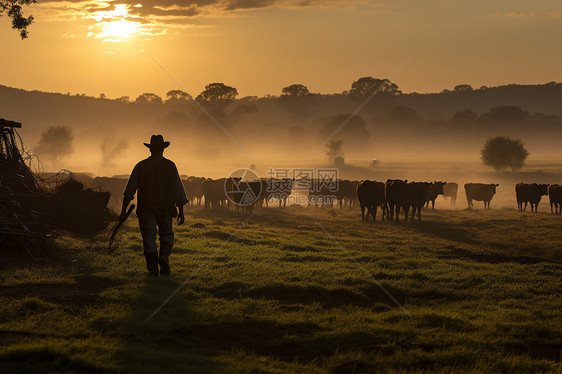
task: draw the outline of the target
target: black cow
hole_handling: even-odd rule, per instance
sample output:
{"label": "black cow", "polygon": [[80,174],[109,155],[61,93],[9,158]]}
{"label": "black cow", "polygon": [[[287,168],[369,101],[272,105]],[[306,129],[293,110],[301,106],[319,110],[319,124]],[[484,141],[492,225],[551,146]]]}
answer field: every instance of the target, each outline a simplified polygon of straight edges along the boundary
{"label": "black cow", "polygon": [[408,192],[408,187],[407,180],[394,180],[388,179],[385,185],[385,197],[388,205],[387,220],[394,220],[394,212],[396,209],[396,221],[399,221],[399,217],[400,207],[404,210],[406,218],[407,219],[409,209]]}
{"label": "black cow", "polygon": [[456,202],[458,189],[458,184],[453,182],[449,182],[451,183],[446,183],[443,187],[443,197],[446,201],[447,196],[451,199],[450,202],[451,206],[456,206]]}
{"label": "black cow", "polygon": [[440,195],[444,194],[444,187],[446,184],[446,182],[440,182],[434,181],[436,182],[431,183],[429,189],[426,201],[428,209],[430,201],[432,204],[432,210],[436,210],[435,209],[434,207],[436,198]]}
{"label": "black cow", "polygon": [[[408,184],[408,192],[407,194],[409,206],[410,206],[412,210],[411,219],[413,220],[417,211],[418,220],[422,221],[421,220],[421,209],[426,203],[430,188],[432,184],[425,182],[412,182]],[[405,220],[407,220],[407,209],[406,214]]]}
{"label": "black cow", "polygon": [[496,192],[496,188],[500,184],[492,184],[472,183],[468,183],[464,185],[469,209],[473,208],[473,204],[472,200],[480,201],[484,201],[484,207],[490,209],[490,202]]}
{"label": "black cow", "polygon": [[515,186],[516,197],[518,205],[518,209],[523,212],[526,211],[527,204],[530,203],[531,207],[531,212],[537,212],[539,203],[543,195],[548,195],[548,184],[539,184],[535,183],[529,184],[524,183],[520,183]]}
{"label": "black cow", "polygon": [[[362,214],[362,221],[368,221],[369,215],[373,215],[373,221],[376,221],[376,215],[378,207],[382,205],[382,220],[384,220],[385,214],[387,209],[386,205],[385,190],[385,184],[381,182],[364,180],[356,187],[356,195],[360,205]],[[367,214],[365,218],[365,209],[367,209]]]}
{"label": "black cow", "polygon": [[550,201],[551,211],[552,213],[561,214],[562,214],[562,185],[557,184],[553,184],[548,187],[548,193]]}

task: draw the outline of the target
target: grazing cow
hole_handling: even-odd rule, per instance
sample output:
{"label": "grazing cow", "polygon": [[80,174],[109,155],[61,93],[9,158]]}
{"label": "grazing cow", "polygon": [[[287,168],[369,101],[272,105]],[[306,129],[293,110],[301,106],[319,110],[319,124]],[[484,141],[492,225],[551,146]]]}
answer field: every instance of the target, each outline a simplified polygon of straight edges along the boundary
{"label": "grazing cow", "polygon": [[472,183],[468,183],[464,185],[469,209],[473,208],[473,204],[472,200],[483,201],[485,209],[490,207],[490,202],[496,192],[496,188],[500,184],[492,184]]}
{"label": "grazing cow", "polygon": [[[224,178],[219,179],[215,180],[209,178],[202,183],[202,189],[205,200],[205,208],[217,208],[221,206],[225,207],[227,199],[225,188],[225,183],[226,179]],[[226,182],[228,184],[230,182]]]}
{"label": "grazing cow", "polygon": [[[381,182],[365,180],[357,184],[356,193],[357,199],[360,205],[362,216],[362,221],[368,221],[369,215],[373,215],[373,221],[376,221],[376,215],[378,206],[382,206],[382,216],[381,220],[384,220],[386,211],[385,184]],[[367,209],[367,214],[365,217],[365,209]]]}
{"label": "grazing cow", "polygon": [[109,204],[109,207],[117,211],[122,204],[123,190],[124,192],[128,180],[128,175],[126,179],[111,177],[95,177],[91,183],[92,187],[96,188],[102,191],[106,191],[111,193]]}
{"label": "grazing cow", "polygon": [[550,201],[551,212],[557,214],[562,214],[562,185],[557,184],[553,184],[548,187],[548,193]]}
{"label": "grazing cow", "polygon": [[292,192],[294,183],[294,179],[289,178],[285,178],[275,179],[271,178],[266,180],[262,179],[262,194],[260,198],[260,207],[264,201],[267,207],[270,199],[277,199],[279,202],[279,207],[286,207],[286,203],[288,198]]}
{"label": "grazing cow", "polygon": [[206,179],[203,177],[200,178],[196,177],[188,177],[187,180],[182,180],[187,197],[191,204],[195,204],[197,200],[197,205],[201,205],[201,200],[203,197],[203,193],[202,184]]}
{"label": "grazing cow", "polygon": [[338,200],[341,209],[347,203],[350,209],[354,206],[357,200],[357,193],[356,195],[357,188],[360,182],[356,181],[343,180],[339,181],[338,190],[335,195]]}
{"label": "grazing cow", "polygon": [[443,198],[446,200],[448,196],[451,200],[450,201],[450,205],[452,206],[456,206],[456,202],[458,189],[458,184],[453,182],[449,182],[451,183],[446,183],[443,187]]}
{"label": "grazing cow", "polygon": [[538,184],[534,183],[532,184],[520,183],[515,186],[516,197],[518,205],[518,209],[523,212],[526,211],[527,204],[530,203],[531,207],[531,212],[537,212],[539,203],[543,195],[548,195],[548,184]]}
{"label": "grazing cow", "polygon": [[[385,197],[388,205],[387,220],[394,220],[394,212],[396,209],[396,221],[399,222],[399,216],[400,208],[404,209],[406,220],[408,213],[409,209],[408,192],[408,187],[407,180],[394,180],[388,179],[385,185]],[[389,216],[388,211],[390,214]]]}
{"label": "grazing cow", "polygon": [[320,203],[323,207],[327,205],[333,207],[333,202],[337,202],[336,192],[331,190],[328,186],[323,185],[320,180],[312,180],[309,186],[308,207],[313,203],[317,208]]}
{"label": "grazing cow", "polygon": [[432,204],[432,210],[436,210],[435,209],[434,207],[436,198],[440,195],[444,194],[444,187],[446,184],[446,182],[440,182],[434,181],[436,182],[431,183],[429,189],[426,201],[428,209],[430,201]]}
{"label": "grazing cow", "polygon": [[[422,207],[426,204],[427,199],[430,189],[431,184],[426,182],[412,182],[408,184],[408,192],[407,194],[409,206],[410,206],[412,210],[411,217],[412,221],[417,211],[418,220],[421,221],[421,211]],[[406,214],[405,220],[407,220],[407,209]]]}
{"label": "grazing cow", "polygon": [[240,180],[240,178],[229,178],[226,183],[227,185],[229,200],[233,202],[236,206],[237,211],[241,209],[248,214],[252,213],[255,205],[259,202],[263,191],[263,180],[245,181]]}

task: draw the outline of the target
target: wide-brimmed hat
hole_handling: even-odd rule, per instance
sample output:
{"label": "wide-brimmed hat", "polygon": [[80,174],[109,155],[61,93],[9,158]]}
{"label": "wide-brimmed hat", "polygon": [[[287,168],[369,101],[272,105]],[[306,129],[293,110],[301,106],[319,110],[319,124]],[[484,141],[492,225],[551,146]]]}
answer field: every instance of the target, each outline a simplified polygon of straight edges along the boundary
{"label": "wide-brimmed hat", "polygon": [[164,141],[164,139],[162,135],[152,135],[150,141],[150,143],[143,143],[146,147],[151,148],[165,148],[169,146],[171,142],[167,141]]}

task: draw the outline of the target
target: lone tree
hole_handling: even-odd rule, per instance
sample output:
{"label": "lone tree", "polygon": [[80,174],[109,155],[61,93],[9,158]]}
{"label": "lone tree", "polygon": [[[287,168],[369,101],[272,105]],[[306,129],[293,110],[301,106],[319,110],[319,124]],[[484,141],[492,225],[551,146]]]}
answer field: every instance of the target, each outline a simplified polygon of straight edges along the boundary
{"label": "lone tree", "polygon": [[62,126],[51,126],[44,132],[43,132],[40,140],[35,150],[37,154],[38,154],[51,162],[53,166],[59,165],[62,159],[73,152],[72,144],[73,140],[72,131],[70,128]]}
{"label": "lone tree", "polygon": [[348,93],[350,96],[361,99],[366,98],[375,93],[379,94],[394,95],[398,95],[402,93],[398,88],[396,84],[391,82],[389,79],[379,79],[371,77],[363,77],[352,83],[352,86]]}
{"label": "lone tree", "polygon": [[236,88],[228,86],[222,83],[211,83],[206,86],[204,91],[199,94],[195,99],[216,114],[224,115],[224,109],[238,97],[238,92]]}
{"label": "lone tree", "polygon": [[282,89],[282,95],[295,97],[299,97],[307,95],[310,93],[309,89],[305,86],[301,84],[293,84]]}
{"label": "lone tree", "polygon": [[150,104],[162,104],[163,102],[162,98],[161,98],[157,95],[153,93],[143,93],[143,94],[139,96],[135,99],[135,103]]}
{"label": "lone tree", "polygon": [[529,154],[525,147],[521,139],[514,139],[507,137],[494,137],[487,140],[481,152],[481,157],[484,164],[495,168],[498,172],[504,168],[511,168],[512,172],[518,171],[523,165]]}
{"label": "lone tree", "polygon": [[32,4],[36,3],[36,0],[0,0],[0,16],[5,13],[12,19],[12,28],[17,30],[20,32],[20,36],[23,40],[28,37],[28,33],[27,28],[33,23],[34,17],[30,15],[29,17],[24,17],[22,9],[23,6],[28,6]]}
{"label": "lone tree", "polygon": [[189,97],[187,93],[181,90],[172,90],[168,92],[167,91],[166,97],[167,95],[167,101],[171,102],[172,101],[178,101],[182,100],[186,101]]}
{"label": "lone tree", "polygon": [[327,150],[326,154],[329,159],[335,163],[333,164],[343,164],[344,161],[343,156],[343,152],[342,148],[344,143],[343,140],[336,140],[332,139],[326,144]]}
{"label": "lone tree", "polygon": [[125,152],[129,145],[127,141],[123,139],[117,139],[113,137],[106,137],[100,145],[100,149],[102,154],[102,166],[105,170],[114,167],[115,167],[115,159],[124,155]]}

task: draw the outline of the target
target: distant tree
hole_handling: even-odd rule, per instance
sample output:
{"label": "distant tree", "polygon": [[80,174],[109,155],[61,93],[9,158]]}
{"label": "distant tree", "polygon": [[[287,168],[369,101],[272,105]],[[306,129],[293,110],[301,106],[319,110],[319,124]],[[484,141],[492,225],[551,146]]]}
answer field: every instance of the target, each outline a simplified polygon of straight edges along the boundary
{"label": "distant tree", "polygon": [[39,156],[51,161],[53,166],[58,166],[63,158],[69,155],[73,152],[72,144],[73,140],[72,131],[70,128],[62,126],[52,126],[42,133],[41,138],[35,150],[35,151]]}
{"label": "distant tree", "polygon": [[162,98],[161,98],[157,95],[153,93],[143,93],[143,94],[139,96],[135,99],[135,103],[150,104],[162,104],[163,102]]}
{"label": "distant tree", "polygon": [[368,97],[375,92],[379,94],[398,95],[402,93],[398,88],[398,86],[387,79],[379,79],[371,77],[364,77],[352,83],[352,87],[348,92],[350,96],[358,98],[364,98]]}
{"label": "distant tree", "polygon": [[361,147],[365,145],[370,135],[370,134],[366,127],[366,121],[361,116],[350,114],[344,114],[342,113],[329,117],[327,122],[320,130],[319,135],[323,140],[336,137],[355,147]]}
{"label": "distant tree", "polygon": [[[336,164],[336,163],[343,163],[343,150],[342,150],[344,142],[340,139],[341,140],[336,140],[332,139],[326,144],[327,150],[326,155],[330,160]],[[338,160],[342,160],[340,161],[338,162]]]}
{"label": "distant tree", "polygon": [[470,109],[467,109],[462,111],[455,113],[451,119],[451,122],[454,124],[463,126],[467,125],[474,124],[477,118],[477,113]]}
{"label": "distant tree", "polygon": [[493,167],[498,172],[504,168],[511,168],[512,172],[518,171],[523,165],[529,154],[525,147],[521,139],[515,139],[499,136],[501,137],[493,137],[488,139],[481,152],[481,158],[484,164]]}
{"label": "distant tree", "polygon": [[208,109],[216,114],[224,115],[224,109],[238,97],[238,92],[236,88],[228,86],[222,83],[212,83],[204,87],[206,89],[197,96],[196,100],[207,107]]}
{"label": "distant tree", "polygon": [[124,155],[125,152],[128,147],[128,142],[124,139],[117,139],[113,137],[106,137],[100,145],[100,149],[102,154],[102,168],[110,168],[115,167],[115,159]]}
{"label": "distant tree", "polygon": [[389,116],[390,121],[399,123],[406,124],[418,123],[423,121],[423,119],[415,109],[404,106],[396,106],[391,112]]}
{"label": "distant tree", "polygon": [[482,114],[478,119],[478,121],[482,126],[492,128],[504,128],[509,129],[527,124],[530,119],[530,115],[528,112],[517,106],[504,106],[493,108],[488,112]]}
{"label": "distant tree", "polygon": [[255,104],[240,104],[236,106],[235,106],[230,113],[234,116],[248,115],[251,114],[255,113],[259,110]]}
{"label": "distant tree", "polygon": [[185,92],[181,90],[172,90],[168,92],[167,91],[166,97],[167,95],[167,101],[180,100],[187,100],[189,97],[189,95]]}
{"label": "distant tree", "polygon": [[305,86],[301,84],[293,84],[282,89],[282,95],[287,96],[299,97],[307,95],[310,93],[309,89]]}
{"label": "distant tree", "polygon": [[462,84],[454,87],[454,91],[457,92],[472,92],[473,90],[472,86],[471,86],[467,84]]}
{"label": "distant tree", "polygon": [[33,23],[34,17],[30,15],[28,18],[24,17],[22,9],[25,6],[36,3],[36,0],[0,0],[0,15],[7,14],[12,20],[12,28],[18,30],[20,34],[21,39],[24,39],[28,37],[28,32],[27,28]]}
{"label": "distant tree", "polygon": [[99,97],[101,99],[106,99],[107,98],[105,94],[106,93],[101,93]]}
{"label": "distant tree", "polygon": [[130,102],[130,97],[128,96],[123,96],[114,100],[117,100],[115,101],[127,103]]}

